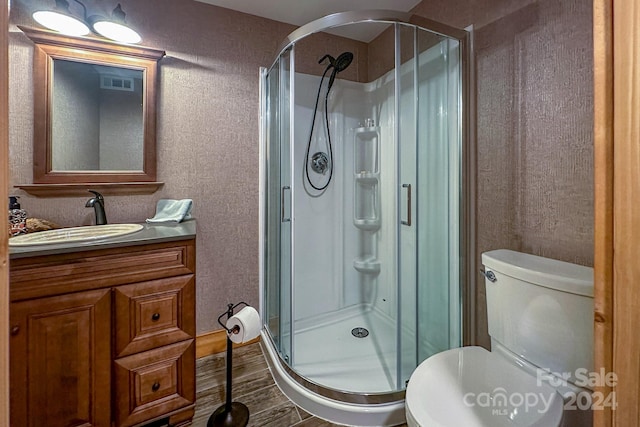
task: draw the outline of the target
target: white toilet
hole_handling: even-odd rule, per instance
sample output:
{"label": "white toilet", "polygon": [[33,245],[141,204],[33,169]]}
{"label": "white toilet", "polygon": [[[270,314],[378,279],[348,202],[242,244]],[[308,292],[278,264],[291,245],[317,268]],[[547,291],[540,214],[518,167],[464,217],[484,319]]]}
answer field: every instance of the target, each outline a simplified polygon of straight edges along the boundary
{"label": "white toilet", "polygon": [[590,409],[585,409],[590,391],[584,375],[593,371],[593,269],[568,263],[506,250],[497,250],[483,253],[482,262],[485,267],[488,326],[492,347],[491,353],[481,347],[467,347],[450,350],[432,356],[419,365],[410,378],[406,393],[406,410],[407,422],[410,427],[497,427],[501,426],[584,427],[592,425]]}

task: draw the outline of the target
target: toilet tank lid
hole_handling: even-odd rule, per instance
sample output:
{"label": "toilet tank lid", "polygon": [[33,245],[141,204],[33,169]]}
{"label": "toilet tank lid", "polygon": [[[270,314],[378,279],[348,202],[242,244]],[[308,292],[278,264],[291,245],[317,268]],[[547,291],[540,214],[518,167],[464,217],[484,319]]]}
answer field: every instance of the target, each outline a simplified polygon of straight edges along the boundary
{"label": "toilet tank lid", "polygon": [[482,254],[482,262],[487,268],[511,277],[545,287],[574,294],[593,297],[593,268],[542,257],[504,249],[488,251]]}

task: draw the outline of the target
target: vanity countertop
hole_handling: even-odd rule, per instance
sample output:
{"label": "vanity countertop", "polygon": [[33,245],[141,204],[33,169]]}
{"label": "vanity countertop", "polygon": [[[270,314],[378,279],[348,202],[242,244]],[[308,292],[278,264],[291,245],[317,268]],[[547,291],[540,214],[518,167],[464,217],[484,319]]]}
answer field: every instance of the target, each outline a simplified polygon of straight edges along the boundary
{"label": "vanity countertop", "polygon": [[195,237],[196,233],[196,219],[191,219],[178,224],[151,224],[143,223],[143,229],[134,233],[112,238],[90,241],[53,244],[24,247],[13,247],[9,246],[10,255],[10,259],[15,259],[29,257],[73,252],[129,246],[174,241],[187,239]]}

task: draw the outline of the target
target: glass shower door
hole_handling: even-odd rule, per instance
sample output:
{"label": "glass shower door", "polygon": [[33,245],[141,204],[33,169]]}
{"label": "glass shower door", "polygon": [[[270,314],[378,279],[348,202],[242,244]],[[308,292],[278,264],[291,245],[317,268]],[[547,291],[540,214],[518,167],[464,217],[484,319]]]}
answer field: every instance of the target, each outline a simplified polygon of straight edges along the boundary
{"label": "glass shower door", "polygon": [[293,363],[293,319],[292,315],[293,309],[292,264],[293,266],[292,239],[293,205],[292,200],[292,160],[291,115],[292,65],[293,56],[291,48],[282,54],[279,60],[280,69],[279,74],[280,79],[279,88],[280,164],[280,297],[280,319],[281,341],[280,354],[287,363]]}
{"label": "glass shower door", "polygon": [[266,142],[265,146],[266,168],[265,210],[266,220],[264,245],[265,311],[266,327],[278,351],[284,360],[289,362],[290,358],[292,337],[291,330],[291,267],[292,263],[291,240],[291,167],[290,113],[290,55],[287,53],[282,55],[265,76],[265,92],[267,103],[265,110],[265,132]]}
{"label": "glass shower door", "polygon": [[418,363],[435,354],[461,345],[460,276],[461,242],[461,164],[462,154],[461,114],[462,108],[459,41],[443,37],[436,41],[433,34],[418,30],[416,40],[416,72],[417,94],[416,103],[418,124],[416,157],[419,165],[417,172],[418,185],[417,194],[418,229],[417,264],[417,296],[416,300],[418,341]]}
{"label": "glass shower door", "polygon": [[397,389],[402,390],[417,365],[417,347],[416,309],[417,287],[417,231],[419,226],[416,209],[417,171],[418,167],[416,159],[417,145],[417,128],[416,105],[417,91],[415,63],[414,59],[416,31],[416,27],[396,24],[396,47],[395,52],[396,94],[397,147],[398,157],[397,171],[398,253],[398,317],[397,330],[398,362]]}
{"label": "glass shower door", "polygon": [[439,352],[461,346],[460,289],[460,242],[461,146],[460,115],[461,107],[459,51],[457,41],[416,28],[396,24],[396,90],[400,94],[397,105],[398,177],[398,278],[399,282],[398,331],[399,349],[398,374],[399,388],[403,388],[416,366],[427,358]]}

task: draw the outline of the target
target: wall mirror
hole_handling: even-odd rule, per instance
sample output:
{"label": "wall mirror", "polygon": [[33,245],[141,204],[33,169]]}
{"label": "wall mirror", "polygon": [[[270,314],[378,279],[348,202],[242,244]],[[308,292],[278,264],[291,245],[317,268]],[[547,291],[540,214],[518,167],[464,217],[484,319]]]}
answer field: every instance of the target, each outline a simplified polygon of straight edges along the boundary
{"label": "wall mirror", "polygon": [[156,182],[156,86],[158,62],[164,55],[164,51],[137,46],[123,45],[90,38],[71,37],[52,32],[19,27],[34,43],[34,130],[33,153],[33,184],[17,186],[28,192],[40,196],[74,192],[82,193],[88,188],[99,188],[107,192],[154,192],[162,183]]}

